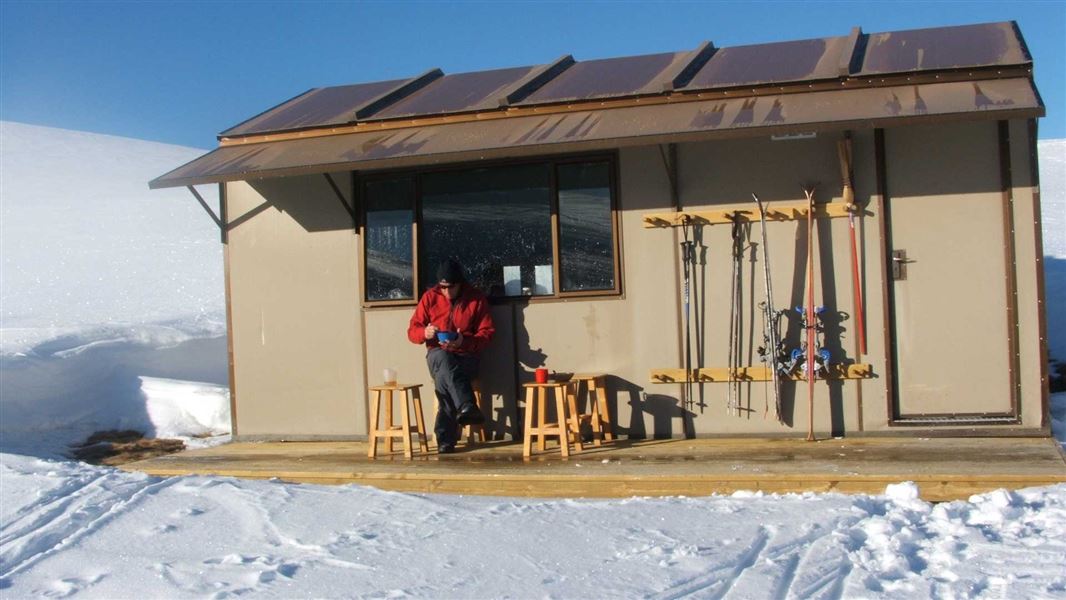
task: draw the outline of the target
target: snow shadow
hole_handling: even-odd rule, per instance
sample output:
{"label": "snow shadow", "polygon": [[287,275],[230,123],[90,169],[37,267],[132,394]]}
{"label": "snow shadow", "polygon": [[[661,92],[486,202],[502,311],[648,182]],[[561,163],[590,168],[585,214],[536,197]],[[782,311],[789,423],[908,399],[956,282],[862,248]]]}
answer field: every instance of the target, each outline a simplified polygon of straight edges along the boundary
{"label": "snow shadow", "polygon": [[1045,309],[1047,325],[1048,346],[1050,359],[1066,364],[1066,259],[1052,256],[1044,256],[1045,294]]}
{"label": "snow shadow", "polygon": [[0,367],[0,388],[3,392],[0,402],[0,448],[5,452],[43,457],[54,457],[65,453],[67,444],[79,442],[95,431],[111,429],[135,429],[152,438],[157,432],[147,411],[147,398],[142,389],[141,376],[228,385],[228,367],[226,337],[190,339],[173,345],[160,347],[132,341],[98,341],[74,348],[64,348],[64,340],[57,339],[37,347],[33,353],[25,356],[4,356]]}

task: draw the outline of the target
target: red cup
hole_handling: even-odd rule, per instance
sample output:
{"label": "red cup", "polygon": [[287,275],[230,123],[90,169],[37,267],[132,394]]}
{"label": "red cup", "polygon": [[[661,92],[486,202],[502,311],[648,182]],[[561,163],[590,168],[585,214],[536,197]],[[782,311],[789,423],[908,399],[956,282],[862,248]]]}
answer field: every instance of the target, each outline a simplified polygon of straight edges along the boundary
{"label": "red cup", "polygon": [[536,383],[543,384],[548,382],[548,370],[545,368],[537,368],[535,371],[535,379]]}

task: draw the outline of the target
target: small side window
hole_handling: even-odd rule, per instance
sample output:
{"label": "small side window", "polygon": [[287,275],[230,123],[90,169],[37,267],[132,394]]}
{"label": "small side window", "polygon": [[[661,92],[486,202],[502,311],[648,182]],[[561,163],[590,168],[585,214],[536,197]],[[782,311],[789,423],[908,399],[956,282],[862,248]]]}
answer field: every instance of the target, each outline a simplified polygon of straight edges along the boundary
{"label": "small side window", "polygon": [[413,271],[414,184],[411,178],[369,180],[365,187],[365,198],[366,212],[365,235],[366,300],[371,301],[406,300],[415,298]]}
{"label": "small side window", "polygon": [[615,267],[611,191],[610,165],[606,162],[562,164],[558,166],[559,245],[561,290],[567,292],[602,290],[612,290],[615,285]]}

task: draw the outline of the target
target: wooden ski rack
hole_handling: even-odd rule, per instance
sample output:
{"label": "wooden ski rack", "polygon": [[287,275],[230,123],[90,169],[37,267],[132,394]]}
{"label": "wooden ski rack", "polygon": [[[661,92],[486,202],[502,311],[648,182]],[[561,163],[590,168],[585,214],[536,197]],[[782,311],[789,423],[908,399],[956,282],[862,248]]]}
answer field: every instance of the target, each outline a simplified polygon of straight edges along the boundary
{"label": "wooden ski rack", "polygon": [[[645,228],[675,227],[685,225],[711,225],[732,223],[738,218],[743,223],[759,222],[758,210],[749,203],[741,205],[725,205],[712,210],[681,211],[645,214],[642,218]],[[806,219],[808,208],[806,201],[780,202],[769,205],[767,209],[767,219],[773,221],[788,221]],[[840,201],[816,205],[815,218],[832,218],[847,217],[849,213],[849,205]],[[872,213],[853,204],[852,208],[859,216],[872,216]]]}
{"label": "wooden ski rack", "polygon": [[[650,373],[650,383],[684,383],[688,381],[695,383],[756,382],[772,381],[772,376],[768,367],[760,365],[736,369],[732,378],[730,378],[730,369],[725,367],[692,369],[692,379],[686,379],[686,369],[680,368],[652,369]],[[846,365],[836,363],[828,365],[828,375],[819,375],[817,379],[826,380],[868,379],[875,377],[871,365],[859,363]],[[806,377],[798,372],[782,378],[795,381],[805,381]]]}

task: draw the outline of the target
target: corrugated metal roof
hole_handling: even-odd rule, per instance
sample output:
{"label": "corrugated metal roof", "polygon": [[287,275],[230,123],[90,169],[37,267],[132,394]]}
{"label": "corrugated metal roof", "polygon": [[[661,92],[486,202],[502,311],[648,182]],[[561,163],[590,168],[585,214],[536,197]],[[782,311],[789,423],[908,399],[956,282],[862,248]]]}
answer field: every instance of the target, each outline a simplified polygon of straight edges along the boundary
{"label": "corrugated metal roof", "polygon": [[156,188],[245,179],[358,169],[374,169],[500,157],[612,148],[622,146],[817,129],[829,126],[838,128],[896,124],[914,120],[940,117],[993,118],[1025,118],[1043,115],[1043,108],[1030,78],[1019,78],[830,90],[745,97],[684,101],[599,110],[593,109],[401,128],[223,146],[150,182],[150,187]]}
{"label": "corrugated metal roof", "polygon": [[687,56],[689,52],[677,52],[578,62],[516,104],[523,105],[542,104],[660,93],[664,90],[659,76],[669,71],[669,67]]}
{"label": "corrugated metal roof", "polygon": [[533,71],[536,67],[519,67],[513,68],[448,75],[436,80],[420,90],[370,116],[366,120],[388,119],[429,114],[459,113],[499,108],[501,98],[509,88]]}
{"label": "corrugated metal roof", "polygon": [[861,74],[882,74],[987,67],[1030,63],[1031,59],[1014,22],[1005,22],[941,28],[933,28],[873,34],[868,35]]}
{"label": "corrugated metal roof", "polygon": [[346,125],[387,119],[433,117],[477,111],[506,110],[507,106],[529,106],[640,97],[749,86],[765,86],[863,76],[1026,65],[1032,62],[1014,22],[973,25],[845,36],[732,47],[696,52],[675,52],[576,62],[562,59],[530,82],[521,81],[539,68],[521,67],[452,75],[439,78],[439,71],[411,79],[314,89],[219,134],[226,138]]}
{"label": "corrugated metal roof", "polygon": [[839,37],[733,47],[720,49],[695,76],[684,89],[693,90],[831,79],[839,77],[838,65],[848,37]]}
{"label": "corrugated metal roof", "polygon": [[236,136],[297,129],[311,127],[336,125],[354,122],[356,111],[373,99],[403,83],[405,79],[380,82],[313,89],[221,133],[222,136]]}

